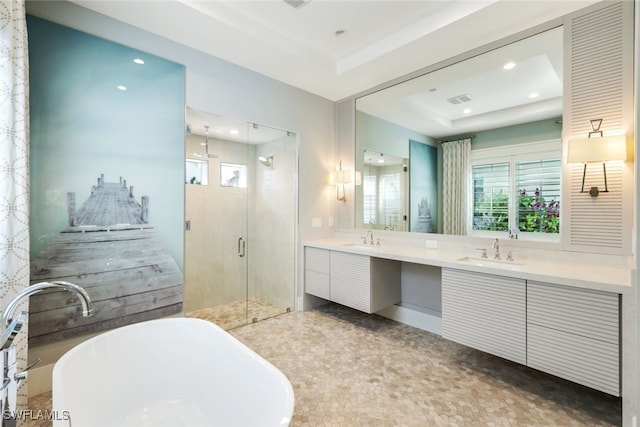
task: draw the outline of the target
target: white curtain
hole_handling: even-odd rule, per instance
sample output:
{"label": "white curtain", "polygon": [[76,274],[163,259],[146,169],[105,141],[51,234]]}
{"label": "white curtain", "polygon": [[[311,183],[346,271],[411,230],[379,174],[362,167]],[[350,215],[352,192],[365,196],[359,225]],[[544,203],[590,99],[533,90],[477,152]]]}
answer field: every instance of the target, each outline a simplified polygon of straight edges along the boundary
{"label": "white curtain", "polygon": [[[0,302],[3,308],[10,299],[22,289],[29,285],[29,207],[28,144],[29,122],[28,85],[28,57],[25,0],[3,0],[0,4],[0,193],[1,200],[0,205]],[[25,326],[16,339],[18,355],[18,371],[24,368],[27,355],[27,332]],[[25,382],[18,389],[18,408],[24,408],[27,396]],[[26,305],[20,309],[26,309]],[[18,422],[23,424],[24,420]]]}
{"label": "white curtain", "polygon": [[471,139],[467,138],[461,140],[442,143],[443,155],[443,234],[463,235],[467,234],[469,212],[468,208],[469,194],[469,186]]}

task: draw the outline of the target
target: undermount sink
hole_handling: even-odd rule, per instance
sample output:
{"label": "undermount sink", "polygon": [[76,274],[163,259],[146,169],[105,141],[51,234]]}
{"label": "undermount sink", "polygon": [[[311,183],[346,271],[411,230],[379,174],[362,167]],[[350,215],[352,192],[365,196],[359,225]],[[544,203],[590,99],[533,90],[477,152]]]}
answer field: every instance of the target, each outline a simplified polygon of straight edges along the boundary
{"label": "undermount sink", "polygon": [[343,246],[350,247],[355,247],[367,249],[373,249],[379,247],[379,246],[372,245],[368,244],[360,243],[345,243],[341,245]]}
{"label": "undermount sink", "polygon": [[479,266],[491,267],[512,268],[516,268],[523,265],[523,262],[504,260],[500,260],[487,258],[477,257],[471,257],[467,256],[458,259],[457,261],[463,262],[474,265]]}

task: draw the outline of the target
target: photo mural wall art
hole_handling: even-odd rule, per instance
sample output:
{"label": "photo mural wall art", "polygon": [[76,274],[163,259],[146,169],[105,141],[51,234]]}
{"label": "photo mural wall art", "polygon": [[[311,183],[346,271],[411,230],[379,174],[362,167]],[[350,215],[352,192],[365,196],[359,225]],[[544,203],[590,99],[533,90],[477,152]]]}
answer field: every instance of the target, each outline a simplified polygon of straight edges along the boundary
{"label": "photo mural wall art", "polygon": [[79,302],[68,292],[47,292],[34,295],[30,300],[29,345],[36,345],[109,329],[132,323],[182,312],[183,291],[184,165],[185,69],[182,65],[29,15],[27,19],[30,57],[30,182],[31,282],[65,280],[84,287],[93,301],[95,315],[87,318],[81,317]]}
{"label": "photo mural wall art", "polygon": [[412,140],[409,140],[409,157],[410,161],[409,174],[409,196],[410,200],[409,231],[429,233],[437,231],[437,151],[436,147]]}

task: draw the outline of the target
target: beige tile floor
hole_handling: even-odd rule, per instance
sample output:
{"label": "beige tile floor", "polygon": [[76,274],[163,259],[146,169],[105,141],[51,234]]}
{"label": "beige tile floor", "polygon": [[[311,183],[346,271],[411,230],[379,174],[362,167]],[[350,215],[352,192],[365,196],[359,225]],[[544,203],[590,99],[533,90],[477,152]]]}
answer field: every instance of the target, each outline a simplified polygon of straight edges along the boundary
{"label": "beige tile floor", "polygon": [[[284,372],[292,383],[296,399],[292,426],[621,426],[621,403],[619,399],[459,345],[432,334],[374,315],[368,315],[330,303],[316,310],[289,313],[235,329],[231,333]],[[50,394],[43,394],[30,400],[29,405],[32,410],[50,407]]]}
{"label": "beige tile floor", "polygon": [[185,313],[186,317],[194,317],[210,321],[215,323],[226,330],[232,329],[247,323],[251,323],[253,319],[260,320],[266,319],[282,313],[286,310],[256,298],[252,298],[247,300],[240,300],[207,308],[195,310]]}

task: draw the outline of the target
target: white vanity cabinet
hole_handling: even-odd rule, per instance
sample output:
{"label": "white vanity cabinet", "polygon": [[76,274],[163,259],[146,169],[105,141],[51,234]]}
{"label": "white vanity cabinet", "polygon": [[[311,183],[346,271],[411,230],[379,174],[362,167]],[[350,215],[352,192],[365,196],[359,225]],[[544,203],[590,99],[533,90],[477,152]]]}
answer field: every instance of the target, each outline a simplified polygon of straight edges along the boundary
{"label": "white vanity cabinet", "polygon": [[399,302],[401,298],[400,271],[400,262],[392,260],[377,258],[359,254],[311,247],[305,247],[305,292],[368,313],[372,313]]}
{"label": "white vanity cabinet", "polygon": [[620,396],[620,294],[548,284],[534,281],[527,281],[527,365],[531,367],[610,394]]}
{"label": "white vanity cabinet", "polygon": [[442,268],[442,333],[443,337],[497,356],[523,364],[526,364],[526,281],[522,279],[446,268]]}
{"label": "white vanity cabinet", "polygon": [[396,261],[371,257],[364,255],[335,251],[331,251],[331,258],[330,279],[331,285],[330,300],[349,307],[369,313],[373,313],[401,301],[400,263]]}
{"label": "white vanity cabinet", "polygon": [[305,289],[307,293],[326,299],[330,299],[330,250],[311,247],[305,247]]}

